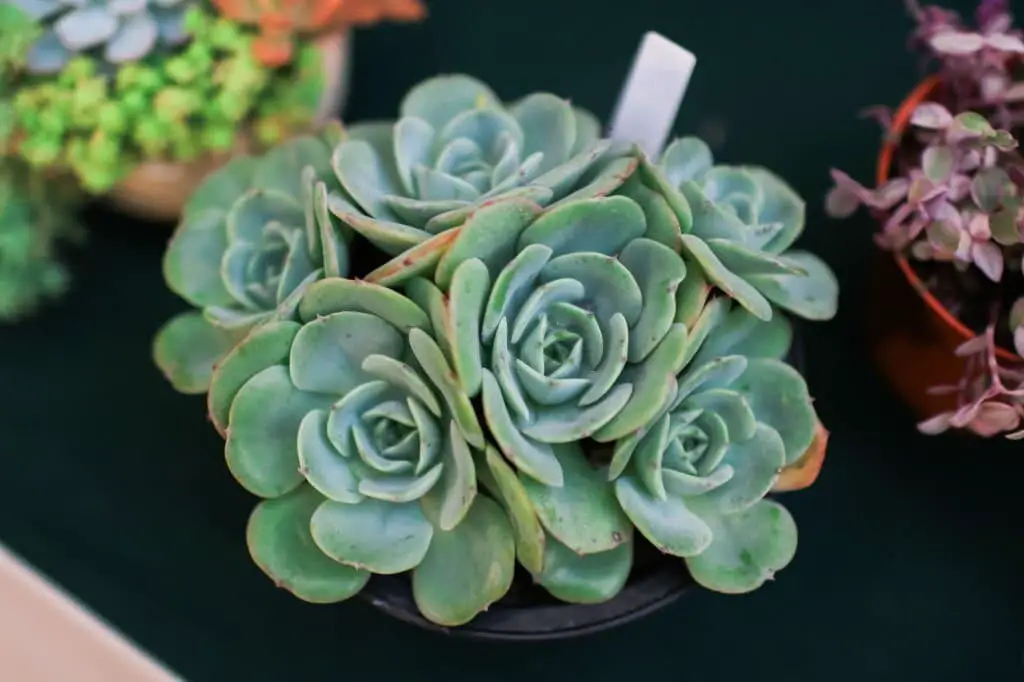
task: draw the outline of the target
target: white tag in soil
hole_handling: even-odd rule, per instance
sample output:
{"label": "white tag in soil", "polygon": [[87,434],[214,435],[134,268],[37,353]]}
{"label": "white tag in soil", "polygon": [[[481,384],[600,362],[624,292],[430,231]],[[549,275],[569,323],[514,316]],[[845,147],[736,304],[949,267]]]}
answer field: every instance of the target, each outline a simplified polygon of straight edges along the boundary
{"label": "white tag in soil", "polygon": [[661,152],[670,134],[696,64],[696,56],[677,44],[655,32],[648,32],[644,37],[613,115],[609,136],[615,140],[636,143],[651,159],[656,159]]}

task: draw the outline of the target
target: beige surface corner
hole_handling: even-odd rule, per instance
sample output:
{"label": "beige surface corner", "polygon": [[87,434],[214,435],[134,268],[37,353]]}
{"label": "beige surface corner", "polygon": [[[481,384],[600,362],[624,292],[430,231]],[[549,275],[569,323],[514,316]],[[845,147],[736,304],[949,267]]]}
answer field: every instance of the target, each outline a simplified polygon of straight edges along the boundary
{"label": "beige surface corner", "polygon": [[23,563],[0,544],[0,679],[21,682],[179,682],[179,678],[169,672]]}

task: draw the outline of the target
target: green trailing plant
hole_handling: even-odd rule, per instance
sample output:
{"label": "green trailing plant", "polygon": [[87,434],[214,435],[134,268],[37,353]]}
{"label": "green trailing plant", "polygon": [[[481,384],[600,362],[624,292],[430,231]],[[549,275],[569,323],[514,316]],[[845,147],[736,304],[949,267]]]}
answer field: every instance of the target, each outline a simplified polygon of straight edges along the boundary
{"label": "green trailing plant", "polygon": [[[255,326],[218,364],[208,385],[209,416],[226,441],[227,466],[245,488],[263,499],[250,518],[247,540],[256,563],[278,584],[311,603],[337,602],[358,593],[373,575],[411,572],[413,595],[424,617],[446,626],[463,625],[502,597],[512,584],[516,561],[556,598],[572,603],[599,603],[615,597],[627,582],[639,538],[685,563],[702,586],[729,594],[753,591],[789,563],[796,549],[796,523],[768,493],[809,485],[824,454],[824,435],[802,376],[785,362],[793,332],[784,313],[824,320],[836,314],[837,284],[829,268],[812,254],[790,248],[804,228],[804,203],[783,181],[763,168],[716,166],[706,146],[691,137],[676,141],[656,163],[634,148],[595,139],[577,149],[575,114],[556,98],[542,97],[528,127],[481,95],[481,84],[462,77],[448,77],[416,87],[403,104],[403,124],[357,129],[334,147],[332,170],[320,186],[340,232],[347,226],[394,258],[357,280],[332,275],[309,285],[296,305]],[[484,198],[497,175],[475,152],[496,154],[522,169],[522,148],[560,152],[557,162]],[[486,190],[456,205],[435,195],[399,195],[403,166],[423,182],[478,182]],[[455,111],[481,125],[443,123],[469,135],[426,137],[411,147],[402,130],[426,130],[422,116]],[[427,151],[474,158],[472,169],[424,161]],[[516,128],[531,129],[530,144],[516,142]],[[432,216],[413,225],[395,219],[400,215]],[[353,149],[367,163],[348,165]]]}
{"label": "green trailing plant", "polygon": [[314,45],[305,45],[291,68],[272,70],[259,63],[250,53],[251,33],[194,7],[183,18],[190,43],[174,54],[120,65],[114,74],[109,74],[100,58],[84,55],[72,58],[57,75],[20,82],[15,102],[18,154],[34,168],[71,172],[92,194],[107,191],[142,161],[188,162],[206,153],[228,152],[236,143],[241,126],[253,123],[262,141],[272,143],[309,124],[323,88],[319,57]]}
{"label": "green trailing plant", "polygon": [[35,74],[54,74],[59,72],[77,55],[94,54],[105,64],[116,66],[139,61],[154,51],[175,48],[189,40],[185,17],[188,10],[200,4],[194,0],[155,0],[152,4],[146,0],[11,0],[44,29],[28,51],[27,70]]}
{"label": "green trailing plant", "polygon": [[348,274],[348,248],[335,219],[326,211],[326,197],[332,186],[329,171],[331,143],[342,133],[332,126],[319,136],[297,136],[259,157],[241,155],[210,175],[194,192],[171,239],[163,261],[163,272],[169,287],[196,308],[172,318],[157,334],[153,353],[159,367],[179,392],[205,393],[212,368],[252,327],[269,320],[290,318],[304,290],[317,278]]}

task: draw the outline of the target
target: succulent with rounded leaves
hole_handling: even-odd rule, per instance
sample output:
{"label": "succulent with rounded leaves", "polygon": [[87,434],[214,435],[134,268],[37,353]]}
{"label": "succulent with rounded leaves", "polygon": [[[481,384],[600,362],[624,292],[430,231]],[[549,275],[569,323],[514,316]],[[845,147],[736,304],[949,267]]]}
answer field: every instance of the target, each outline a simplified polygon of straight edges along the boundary
{"label": "succulent with rounded leaves", "polygon": [[17,152],[30,166],[72,173],[90,193],[104,193],[123,179],[142,161],[190,162],[205,154],[228,152],[238,142],[240,129],[250,122],[263,140],[275,141],[307,126],[314,116],[323,82],[316,45],[304,45],[294,68],[271,70],[257,62],[249,52],[250,36],[237,26],[193,8],[187,16],[187,29],[193,38],[187,48],[166,59],[122,65],[110,79],[94,57],[80,55],[69,62],[58,77],[19,86],[15,100]]}
{"label": "succulent with rounded leaves", "polygon": [[761,319],[770,319],[772,304],[806,319],[829,320],[837,313],[838,282],[828,266],[813,254],[790,248],[803,231],[805,224],[805,203],[781,178],[761,166],[715,165],[710,149],[698,138],[687,137],[676,140],[666,148],[658,164],[669,184],[685,197],[692,211],[692,228],[681,235],[681,247],[699,264],[709,281]]}
{"label": "succulent with rounded leaves", "polygon": [[697,583],[718,592],[739,593],[755,590],[788,564],[795,555],[797,536],[794,520],[782,506],[766,498],[785,468],[798,464],[814,444],[820,428],[804,378],[781,359],[789,349],[789,327],[760,321],[722,296],[709,301],[694,326],[689,343],[696,349],[691,360],[678,372],[653,421],[616,442],[610,468],[618,501],[639,532],[664,553],[683,558]]}
{"label": "succulent with rounded leaves", "polygon": [[476,206],[506,195],[525,196],[544,206],[566,195],[608,147],[608,143],[599,141],[599,124],[592,115],[549,93],[534,93],[506,106],[487,85],[467,75],[433,77],[413,87],[404,97],[397,122],[355,124],[349,128],[349,138],[335,150],[332,163],[342,189],[329,198],[332,212],[387,254],[395,255],[463,222]]}
{"label": "succulent with rounded leaves", "polygon": [[361,24],[374,23],[385,19],[407,21],[414,21],[422,18],[426,11],[418,0],[264,0],[212,0],[220,14],[240,23],[259,26],[260,34],[252,46],[254,55],[264,64],[275,67],[288,63],[294,56],[294,39],[301,33],[317,33],[347,24]]}
{"label": "succulent with rounded leaves", "polygon": [[193,0],[70,0],[12,0],[46,29],[35,42],[28,55],[28,72],[38,74],[58,73],[74,55],[96,50],[107,64],[116,65],[139,61],[156,48],[181,46],[189,38],[185,28],[185,12],[198,2]]}
{"label": "succulent with rounded leaves", "polygon": [[335,602],[361,591],[371,574],[412,573],[413,594],[420,611],[432,621],[449,626],[464,624],[505,594],[511,585],[516,558],[511,524],[494,501],[478,493],[472,447],[483,448],[483,437],[469,400],[452,379],[453,373],[432,335],[430,316],[420,307],[394,290],[348,279],[327,278],[308,288],[293,318],[272,321],[257,328],[225,358],[214,374],[209,395],[212,419],[226,423],[226,458],[233,475],[247,490],[264,498],[251,517],[248,535],[251,553],[259,566],[278,583],[309,602]]}
{"label": "succulent with rounded leaves", "polygon": [[318,178],[328,176],[330,141],[338,132],[333,130],[321,137],[307,135],[291,139],[261,157],[239,156],[209,176],[191,196],[165,253],[163,267],[168,287],[198,309],[183,313],[167,322],[155,338],[154,360],[177,390],[188,393],[205,393],[213,366],[256,325],[272,319],[287,319],[293,314],[306,287],[320,278],[347,274],[348,252],[344,234],[325,208],[329,185]]}

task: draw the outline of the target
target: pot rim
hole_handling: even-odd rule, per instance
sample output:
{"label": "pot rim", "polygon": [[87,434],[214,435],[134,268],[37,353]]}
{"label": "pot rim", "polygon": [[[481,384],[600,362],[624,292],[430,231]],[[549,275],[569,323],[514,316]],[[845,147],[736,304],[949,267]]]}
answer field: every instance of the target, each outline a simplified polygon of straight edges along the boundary
{"label": "pot rim", "polygon": [[[893,117],[890,131],[879,153],[876,171],[877,184],[880,186],[888,181],[898,143],[898,139],[907,127],[914,110],[939,87],[941,80],[938,75],[931,75],[924,79],[902,102]],[[977,334],[965,325],[944,306],[930,291],[914,270],[905,256],[896,252],[894,259],[899,269],[912,288],[931,310],[964,341],[974,338]],[[1009,361],[1021,361],[1020,355],[997,345],[996,354],[999,359]]]}

